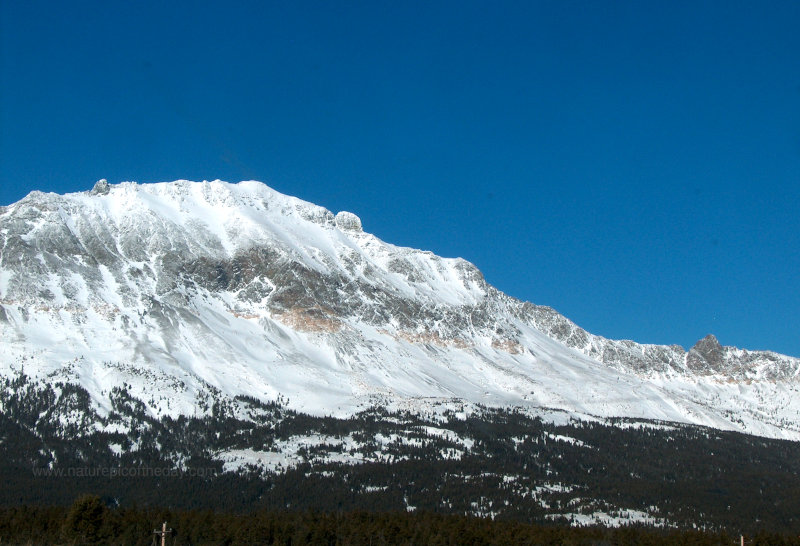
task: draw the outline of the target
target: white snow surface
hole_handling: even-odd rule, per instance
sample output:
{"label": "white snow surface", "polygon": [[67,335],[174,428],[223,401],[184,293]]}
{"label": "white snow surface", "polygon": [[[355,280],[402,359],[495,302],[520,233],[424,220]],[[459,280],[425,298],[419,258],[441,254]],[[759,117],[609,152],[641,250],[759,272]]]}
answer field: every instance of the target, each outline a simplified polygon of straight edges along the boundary
{"label": "white snow surface", "polygon": [[[335,215],[322,207],[279,193],[258,182],[179,182],[111,185],[108,194],[76,193],[64,195],[34,193],[0,211],[0,374],[24,373],[45,380],[78,381],[89,393],[101,412],[107,409],[109,393],[114,386],[129,385],[132,394],[146,401],[152,414],[196,414],[208,392],[230,397],[242,394],[263,400],[288,399],[291,408],[313,414],[349,415],[373,404],[428,410],[452,401],[564,411],[601,418],[626,417],[690,423],[800,441],[800,399],[796,360],[782,357],[795,371],[777,379],[761,379],[755,369],[745,382],[725,375],[696,375],[681,366],[666,371],[633,370],[603,363],[596,357],[613,342],[591,335],[585,347],[569,347],[541,331],[519,311],[522,304],[486,285],[475,267],[460,258],[441,258],[429,252],[389,245],[361,229],[359,217],[347,212]],[[377,299],[372,306],[358,307],[360,314],[343,314],[324,306],[295,308],[275,304],[281,284],[263,274],[247,279],[240,285],[215,289],[185,282],[180,270],[186,263],[214,266],[206,270],[226,278],[245,273],[216,266],[265,248],[282,264],[296,264],[322,276],[345,280],[335,292],[346,302],[351,284],[370,288],[421,308],[468,314],[472,309],[489,305],[489,325],[467,327],[454,334],[445,320],[404,324]],[[369,293],[355,292],[353,296],[372,304]]]}

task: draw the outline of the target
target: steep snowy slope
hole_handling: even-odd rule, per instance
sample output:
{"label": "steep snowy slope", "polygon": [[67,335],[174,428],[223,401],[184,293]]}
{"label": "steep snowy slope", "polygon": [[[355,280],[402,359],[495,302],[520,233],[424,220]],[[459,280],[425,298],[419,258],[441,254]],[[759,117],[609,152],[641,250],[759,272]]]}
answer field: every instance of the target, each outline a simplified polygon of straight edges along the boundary
{"label": "steep snowy slope", "polygon": [[103,412],[111,389],[125,384],[157,414],[191,414],[207,411],[210,397],[245,395],[263,400],[288,399],[290,407],[312,413],[346,415],[372,404],[388,404],[418,410],[455,398],[481,404],[558,408],[584,415],[641,417],[702,424],[770,436],[800,439],[800,359],[723,347],[710,335],[690,350],[609,340],[585,332],[552,309],[518,301],[492,288],[471,263],[385,243],[363,230],[357,215],[339,213],[281,194],[260,183],[188,182],[110,185],[101,180],[91,192],[63,195],[34,192],[16,204],[0,208],[0,374],[26,373],[34,377],[80,382]]}

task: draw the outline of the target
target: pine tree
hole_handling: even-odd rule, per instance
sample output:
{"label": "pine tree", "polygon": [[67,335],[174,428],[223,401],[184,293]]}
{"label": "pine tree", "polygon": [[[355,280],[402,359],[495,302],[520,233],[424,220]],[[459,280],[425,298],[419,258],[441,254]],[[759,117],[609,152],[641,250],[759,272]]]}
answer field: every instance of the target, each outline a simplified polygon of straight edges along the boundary
{"label": "pine tree", "polygon": [[108,511],[106,507],[96,495],[85,495],[76,499],[66,516],[63,528],[63,532],[67,539],[81,543],[96,544],[102,540],[101,531]]}

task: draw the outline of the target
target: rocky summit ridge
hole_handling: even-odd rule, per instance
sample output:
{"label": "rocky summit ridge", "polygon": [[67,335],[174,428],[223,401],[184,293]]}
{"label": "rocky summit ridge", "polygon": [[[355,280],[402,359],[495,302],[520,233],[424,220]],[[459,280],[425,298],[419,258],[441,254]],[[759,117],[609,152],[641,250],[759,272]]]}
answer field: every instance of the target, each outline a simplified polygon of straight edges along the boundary
{"label": "rocky summit ridge", "polygon": [[77,382],[87,390],[99,411],[108,410],[111,389],[123,385],[147,404],[152,414],[197,414],[209,398],[247,396],[266,401],[281,399],[301,412],[346,415],[372,405],[392,405],[420,412],[457,400],[475,404],[518,407],[535,412],[547,407],[591,418],[631,417],[693,423],[769,436],[800,439],[800,359],[767,352],[724,347],[710,334],[690,349],[607,339],[588,333],[551,308],[517,300],[493,288],[474,265],[462,259],[441,258],[429,252],[391,245],[364,231],[359,217],[349,212],[337,212],[279,193],[258,182],[190,182],[110,184],[103,179],[90,191],[63,195],[35,192],[0,210],[0,375],[24,373],[41,380]]}

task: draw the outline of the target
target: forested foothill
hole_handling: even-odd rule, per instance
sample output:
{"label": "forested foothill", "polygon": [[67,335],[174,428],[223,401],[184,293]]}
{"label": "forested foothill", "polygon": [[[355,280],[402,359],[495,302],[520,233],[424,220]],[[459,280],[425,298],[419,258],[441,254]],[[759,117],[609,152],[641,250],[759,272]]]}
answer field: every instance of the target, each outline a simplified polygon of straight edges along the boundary
{"label": "forested foothill", "polygon": [[[258,511],[246,514],[236,514],[206,510],[175,510],[151,508],[108,508],[97,496],[78,497],[70,507],[32,507],[0,508],[0,540],[2,544],[105,544],[143,546],[158,543],[163,522],[167,524],[166,543],[174,545],[204,545],[264,544],[297,545],[441,545],[591,545],[595,546],[662,545],[727,546],[739,543],[740,537],[725,533],[691,530],[669,530],[630,526],[618,528],[588,527],[573,527],[557,524],[546,525],[426,512],[421,513],[361,511],[326,513],[299,511]],[[761,532],[745,538],[748,545],[800,545],[800,538],[775,533]]]}
{"label": "forested foothill", "polygon": [[[269,531],[277,543],[298,542],[360,544],[383,533],[383,543],[468,543],[452,537],[469,537],[473,543],[510,543],[498,539],[516,533],[519,543],[623,543],[634,535],[639,543],[720,543],[740,534],[787,541],[800,535],[800,443],[662,422],[549,420],[515,410],[484,408],[470,412],[450,410],[424,415],[373,408],[346,419],[299,414],[282,405],[243,398],[232,404],[209,399],[208,413],[197,417],[155,417],[123,387],[112,393],[112,410],[101,416],[91,407],[87,391],[73,384],[45,384],[20,376],[0,382],[0,498],[3,544],[26,537],[33,542],[85,539],[64,532],[78,496],[96,496],[99,540],[133,544],[165,518],[176,529],[178,544],[262,542],[253,535]],[[232,453],[287,455],[273,466],[225,458]]]}

